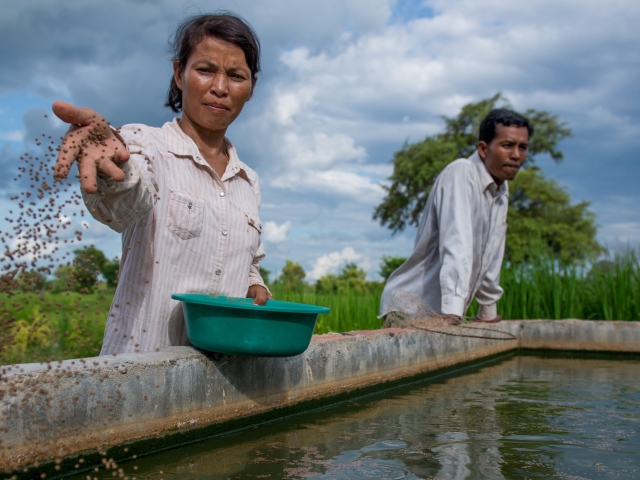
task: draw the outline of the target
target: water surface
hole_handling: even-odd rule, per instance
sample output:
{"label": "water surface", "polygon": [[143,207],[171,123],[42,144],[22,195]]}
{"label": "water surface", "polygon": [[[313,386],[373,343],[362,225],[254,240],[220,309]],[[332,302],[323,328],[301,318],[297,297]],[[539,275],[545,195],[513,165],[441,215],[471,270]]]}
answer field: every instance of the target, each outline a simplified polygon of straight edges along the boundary
{"label": "water surface", "polygon": [[[640,360],[554,358],[530,356],[516,356],[463,375],[425,382],[321,411],[292,418],[238,433],[178,448],[118,465],[119,473],[139,479],[406,479],[559,479],[640,478]],[[100,479],[114,478],[115,471],[102,469],[89,477]]]}

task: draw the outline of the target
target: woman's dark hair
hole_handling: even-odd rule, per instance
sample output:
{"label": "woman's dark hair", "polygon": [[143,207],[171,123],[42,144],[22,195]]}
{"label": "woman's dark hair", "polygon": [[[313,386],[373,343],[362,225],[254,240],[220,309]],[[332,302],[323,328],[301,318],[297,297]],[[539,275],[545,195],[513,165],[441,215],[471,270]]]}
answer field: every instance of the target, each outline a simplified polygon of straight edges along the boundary
{"label": "woman's dark hair", "polygon": [[[260,70],[260,44],[257,36],[251,27],[242,18],[230,13],[224,12],[217,14],[198,15],[186,19],[180,24],[170,42],[170,50],[172,54],[172,61],[178,61],[180,68],[185,68],[188,58],[197,45],[205,38],[212,37],[234,45],[243,50],[247,64],[251,71],[251,79],[253,86],[257,80],[257,75]],[[182,93],[172,76],[165,106],[177,113],[182,109]]]}
{"label": "woman's dark hair", "polygon": [[527,119],[521,115],[513,111],[505,109],[494,109],[481,121],[479,129],[479,140],[489,144],[496,135],[497,124],[501,124],[505,126],[527,127],[529,138],[533,135],[534,130]]}

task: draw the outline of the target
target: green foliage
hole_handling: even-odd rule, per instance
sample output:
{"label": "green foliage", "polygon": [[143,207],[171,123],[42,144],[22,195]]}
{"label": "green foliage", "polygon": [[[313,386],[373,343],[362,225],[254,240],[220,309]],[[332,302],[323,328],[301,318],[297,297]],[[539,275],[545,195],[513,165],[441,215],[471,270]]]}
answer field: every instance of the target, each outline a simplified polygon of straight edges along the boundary
{"label": "green foliage", "polygon": [[117,285],[120,267],[120,261],[117,257],[111,260],[107,259],[103,252],[93,247],[89,247],[84,249],[79,249],[74,251],[75,256],[72,265],[61,265],[55,270],[54,275],[55,279],[49,283],[48,289],[55,293],[70,292],[89,294],[93,292],[99,281],[99,275],[103,276],[109,288],[115,288]]}
{"label": "green foliage", "polygon": [[337,276],[333,274],[327,274],[316,281],[315,287],[315,291],[320,294],[336,294],[339,290],[339,285]]}
{"label": "green foliage", "polygon": [[88,247],[83,249],[74,250],[75,257],[73,262],[75,269],[73,273],[72,290],[81,293],[92,293],[95,286],[98,280],[98,277],[107,260],[103,252],[93,247]]}
{"label": "green foliage", "polygon": [[25,271],[21,272],[17,278],[17,285],[19,289],[24,292],[40,292],[45,288],[47,280],[45,275],[41,272],[37,270],[31,269],[33,270]]}
{"label": "green foliage", "polygon": [[316,282],[315,291],[319,294],[334,294],[349,295],[352,293],[359,295],[367,294],[373,290],[378,288],[378,282],[370,282],[366,280],[366,272],[355,264],[351,262],[346,264],[338,275],[329,274],[322,277]]}
{"label": "green foliage", "polygon": [[19,293],[12,296],[0,293],[0,302],[3,312],[0,322],[4,327],[0,332],[0,364],[25,363],[87,357],[97,355],[100,350],[106,321],[114,290],[105,290],[97,289],[94,294],[64,293],[57,293],[46,292],[38,295],[31,293]]}
{"label": "green foliage", "polygon": [[261,266],[259,266],[259,273],[265,284],[269,285],[270,282],[269,278],[271,273],[271,271]]}
{"label": "green foliage", "polygon": [[369,330],[381,328],[383,321],[377,318],[382,290],[382,284],[371,281],[370,290],[364,293],[348,292],[343,291],[338,293],[319,293],[314,289],[309,288],[303,291],[288,291],[275,286],[272,290],[273,296],[279,300],[325,306],[331,309],[331,313],[324,315],[319,315],[314,334],[322,334],[332,332],[342,332],[358,330]]}
{"label": "green foliage", "polygon": [[381,185],[387,195],[375,209],[373,218],[396,233],[403,230],[407,225],[417,225],[425,207],[428,196],[438,174],[450,163],[460,157],[456,143],[441,136],[425,138],[422,142],[411,144],[406,143],[400,151],[396,152],[393,162],[394,169],[390,179],[391,185]]}
{"label": "green foliage", "polygon": [[[551,257],[539,257],[530,262],[511,266],[505,265],[502,270],[500,283],[504,290],[504,294],[498,305],[498,312],[504,319],[552,319],[575,318],[601,320],[619,320],[636,321],[640,320],[640,262],[636,253],[627,252],[597,263],[591,268],[587,265],[571,264],[567,265]],[[477,311],[477,304],[475,300],[466,315],[472,317]]]}
{"label": "green foliage", "polygon": [[[540,170],[527,174],[534,167],[536,156],[546,154],[559,163],[564,157],[558,146],[561,141],[571,135],[571,130],[554,115],[548,112],[529,109],[524,113],[529,119],[535,130],[530,142],[525,168],[518,175],[515,182],[510,183],[511,192],[514,197],[509,216],[510,227],[507,245],[507,257],[515,261],[527,260],[522,247],[537,241],[542,252],[557,253],[566,261],[586,258],[601,250],[595,239],[596,228],[594,215],[589,211],[587,202],[571,205],[568,193],[554,181],[546,178]],[[408,225],[417,225],[436,177],[448,164],[458,158],[469,157],[476,149],[480,121],[494,108],[510,106],[500,93],[490,98],[463,106],[457,117],[445,118],[445,133],[426,137],[423,141],[412,144],[406,143],[393,159],[394,169],[389,186],[383,185],[387,195],[375,209],[372,217],[395,232],[401,231]],[[551,226],[540,232],[535,228],[546,224]],[[562,195],[558,202],[551,197],[558,192]],[[530,208],[534,203],[537,208]]]}
{"label": "green foliage", "polygon": [[[504,264],[500,282],[506,292],[498,304],[498,312],[506,319],[549,319],[576,318],[606,320],[640,320],[640,261],[637,254],[630,252],[609,257],[590,268],[586,265],[565,265],[551,258],[514,265]],[[0,302],[4,306],[0,324],[0,364],[22,363],[94,356],[100,351],[104,329],[114,291],[101,286],[92,294],[46,292],[37,296],[32,293],[0,294]],[[325,306],[331,309],[331,314],[319,316],[315,334],[380,328],[383,322],[377,318],[383,283],[368,282],[368,291],[341,290],[336,293],[321,293],[307,285],[303,289],[287,290],[280,284],[273,285],[272,292],[277,299]],[[475,300],[466,315],[472,317],[478,311]],[[359,275],[348,274],[344,277],[353,278]]]}
{"label": "green foliage", "polygon": [[100,269],[100,272],[104,278],[107,283],[107,287],[116,288],[119,276],[120,266],[120,259],[117,257],[111,260],[105,260]]}
{"label": "green foliage", "polygon": [[383,255],[380,262],[380,266],[379,275],[383,277],[386,282],[389,276],[403,264],[408,258],[403,257],[393,256],[389,256]]}
{"label": "green foliage", "polygon": [[508,221],[506,259],[514,264],[529,261],[540,255],[551,255],[564,263],[586,258],[595,258],[603,249],[595,239],[597,231],[594,214],[588,210],[589,202],[582,202],[572,205],[568,193],[554,181],[546,178],[537,167],[530,167],[520,172],[514,181],[510,182],[510,202],[508,214]]}
{"label": "green foliage", "polygon": [[75,285],[76,267],[71,265],[59,265],[54,272],[54,280],[50,282],[48,288],[53,293],[61,293],[74,291]]}
{"label": "green foliage", "polygon": [[273,284],[287,291],[304,291],[306,284],[303,278],[307,275],[299,263],[288,260],[287,259],[281,273]]}

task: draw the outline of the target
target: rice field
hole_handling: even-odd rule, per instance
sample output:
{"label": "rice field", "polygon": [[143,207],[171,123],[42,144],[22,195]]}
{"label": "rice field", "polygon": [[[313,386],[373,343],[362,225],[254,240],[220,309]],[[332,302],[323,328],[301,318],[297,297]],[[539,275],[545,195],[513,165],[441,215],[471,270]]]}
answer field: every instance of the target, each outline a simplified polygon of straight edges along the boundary
{"label": "rice field", "polygon": [[[500,283],[506,292],[498,305],[498,311],[504,319],[554,319],[571,318],[636,321],[640,319],[640,261],[635,251],[612,256],[592,266],[581,265],[562,266],[551,259],[514,267],[504,266]],[[102,287],[92,294],[64,293],[21,293],[12,296],[0,295],[2,338],[0,353],[0,364],[35,362],[94,356],[99,352],[104,328],[113,291]],[[383,321],[377,318],[383,285],[369,283],[365,293],[343,292],[336,294],[316,294],[311,286],[302,291],[287,291],[274,287],[271,292],[280,300],[322,305],[331,308],[331,314],[319,316],[315,334],[380,328]],[[472,318],[478,308],[474,301],[466,314]]]}

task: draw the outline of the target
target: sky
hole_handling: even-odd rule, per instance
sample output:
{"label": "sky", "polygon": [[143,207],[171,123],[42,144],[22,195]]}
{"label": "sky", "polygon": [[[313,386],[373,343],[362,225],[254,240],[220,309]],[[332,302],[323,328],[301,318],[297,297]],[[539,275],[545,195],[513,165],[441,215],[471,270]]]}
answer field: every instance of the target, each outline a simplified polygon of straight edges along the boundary
{"label": "sky", "polygon": [[[66,128],[50,114],[51,103],[58,98],[99,111],[113,124],[142,123],[159,127],[174,116],[163,104],[172,73],[167,39],[185,16],[222,10],[238,13],[256,29],[262,45],[262,70],[254,95],[228,133],[242,160],[256,170],[261,178],[263,238],[267,255],[262,265],[275,275],[288,259],[300,262],[310,282],[328,273],[336,273],[348,262],[355,262],[376,280],[381,255],[409,256],[416,231],[411,227],[395,235],[372,219],[373,208],[385,197],[382,187],[392,172],[391,159],[406,141],[415,142],[443,130],[442,116],[455,116],[462,106],[502,92],[516,110],[545,109],[557,115],[573,129],[573,137],[560,143],[566,159],[558,165],[543,157],[538,162],[547,175],[566,187],[574,202],[589,201],[597,217],[599,241],[610,248],[640,246],[640,81],[640,1],[549,0],[522,2],[494,0],[213,0],[209,1],[157,0],[64,1],[0,0],[0,165],[5,174],[0,176],[0,209],[10,208],[16,185],[11,182],[20,153],[36,149],[34,138],[44,133],[60,136]],[[96,245],[110,257],[120,254],[120,235],[85,216],[83,243]],[[80,216],[65,221],[80,223]]]}

